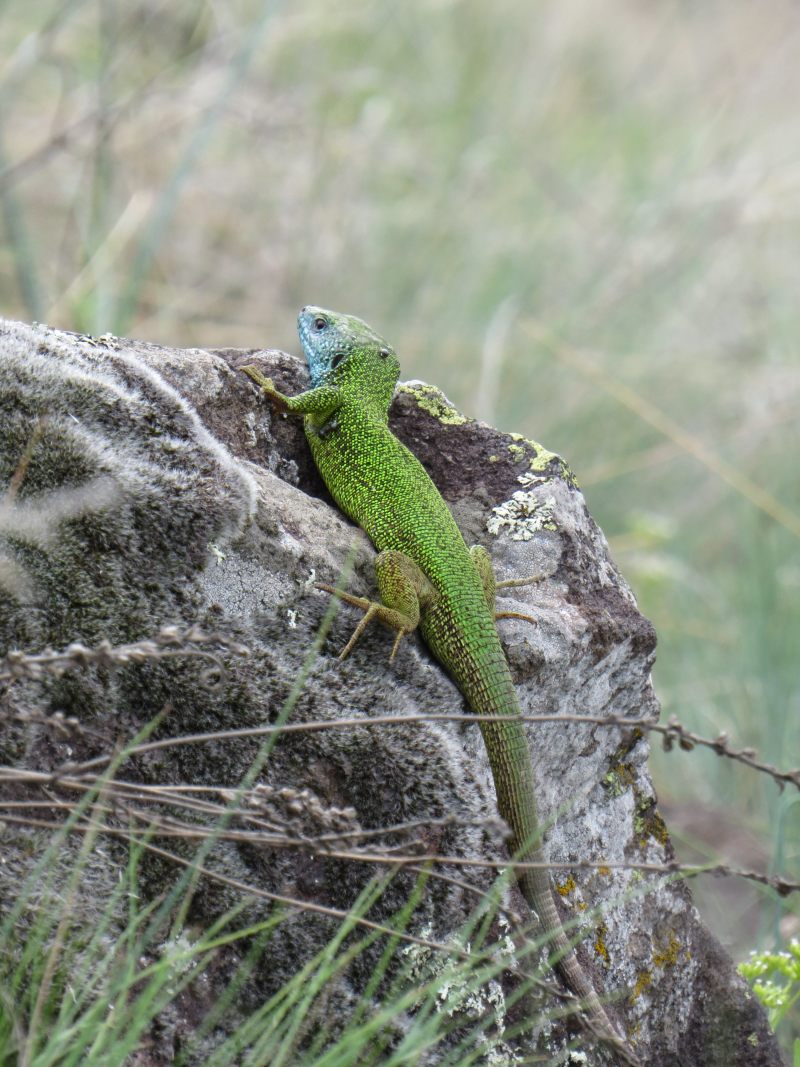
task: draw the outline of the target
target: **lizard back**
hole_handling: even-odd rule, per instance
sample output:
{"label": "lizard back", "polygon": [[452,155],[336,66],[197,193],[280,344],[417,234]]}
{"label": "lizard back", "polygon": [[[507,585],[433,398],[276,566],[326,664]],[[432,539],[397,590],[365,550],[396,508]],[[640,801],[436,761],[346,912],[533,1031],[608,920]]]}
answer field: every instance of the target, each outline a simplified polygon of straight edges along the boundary
{"label": "lizard back", "polygon": [[306,416],[305,429],[316,465],[338,506],[367,533],[377,550],[399,550],[416,563],[437,591],[439,601],[421,615],[420,630],[434,655],[450,673],[475,712],[508,713],[519,710],[510,674],[478,573],[462,535],[447,506],[422,464],[395,436],[384,421],[348,402],[336,412],[334,427]]}

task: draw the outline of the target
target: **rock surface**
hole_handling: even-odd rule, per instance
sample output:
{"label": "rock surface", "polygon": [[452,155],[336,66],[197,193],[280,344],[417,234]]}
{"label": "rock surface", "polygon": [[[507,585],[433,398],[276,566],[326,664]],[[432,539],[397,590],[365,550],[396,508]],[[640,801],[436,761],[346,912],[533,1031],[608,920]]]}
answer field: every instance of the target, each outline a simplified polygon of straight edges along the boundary
{"label": "rock surface", "polygon": [[[12,684],[4,697],[3,763],[43,772],[92,757],[131,737],[168,705],[154,738],[260,726],[274,722],[303,675],[291,722],[465,711],[463,699],[416,639],[405,641],[394,664],[387,663],[391,637],[376,627],[342,665],[335,658],[355,625],[355,611],[341,607],[315,656],[309,654],[329,604],[312,581],[335,582],[350,560],[349,589],[371,595],[371,546],[335,509],[312,466],[299,423],[269,411],[238,367],[253,360],[291,394],[307,384],[301,362],[281,352],[174,350],[109,337],[94,339],[6,321],[0,334],[0,486],[15,485],[0,504],[0,652],[139,641],[169,624],[225,633],[251,650],[249,659],[228,657],[222,682],[204,685],[204,660],[179,656],[112,668],[96,666]],[[781,1061],[761,1010],[695,912],[686,885],[616,868],[616,864],[669,861],[673,854],[647,770],[647,733],[595,724],[545,721],[528,725],[549,852],[564,921],[576,921],[581,961],[640,1055],[649,1065],[773,1065]],[[391,425],[430,470],[466,536],[489,547],[499,578],[538,575],[542,580],[502,598],[498,609],[535,614],[537,625],[510,619],[499,624],[525,713],[657,718],[658,705],[649,681],[656,637],[618,571],[565,463],[535,444],[463,418],[430,386],[412,382],[397,390]],[[271,818],[297,819],[308,836],[326,825],[376,830],[421,819],[411,837],[432,853],[500,862],[504,857],[480,733],[472,723],[439,722],[290,734],[276,742],[259,777]],[[341,909],[350,907],[372,873],[370,864],[329,857],[319,847],[272,849],[226,839],[206,862],[226,875],[277,894]],[[129,760],[119,775],[143,783],[236,786],[264,738],[240,737],[154,751]],[[268,953],[196,1059],[303,966],[333,935],[337,922],[297,910],[274,932]],[[455,937],[476,901],[492,882],[492,870],[451,864],[437,868],[451,880],[430,880],[408,931],[443,942]],[[191,984],[161,1021],[160,1046],[136,1063],[167,1063],[226,984],[244,949],[233,946],[198,983]],[[47,831],[6,826],[0,897],[5,910],[45,845]],[[124,866],[125,850],[114,839],[87,871],[77,913],[92,924]],[[232,887],[209,881],[195,896],[190,921],[207,925],[238,897]],[[369,953],[340,980],[328,1010],[345,1015],[369,979]],[[396,877],[369,915],[380,922],[401,908],[416,875]],[[140,890],[152,899],[176,876],[173,864],[144,857]],[[40,720],[57,712],[78,718],[84,731],[65,738]],[[67,872],[80,844],[71,838],[56,861]],[[408,835],[384,833],[373,844],[411,847]],[[505,892],[505,907],[522,916],[525,904],[515,889]],[[573,1032],[592,1063],[611,1062]],[[527,1052],[521,1039],[503,1050],[509,1063]],[[556,1050],[566,1031],[551,1026],[543,1040]],[[581,859],[609,864],[594,870],[568,865]]]}

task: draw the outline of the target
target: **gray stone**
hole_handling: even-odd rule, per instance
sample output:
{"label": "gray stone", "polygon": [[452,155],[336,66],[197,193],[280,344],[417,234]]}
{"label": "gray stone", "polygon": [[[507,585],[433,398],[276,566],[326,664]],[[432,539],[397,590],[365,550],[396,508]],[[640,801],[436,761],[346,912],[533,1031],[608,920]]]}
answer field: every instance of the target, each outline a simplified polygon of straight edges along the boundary
{"label": "gray stone", "polygon": [[[335,659],[357,621],[355,610],[341,605],[316,658],[309,654],[330,600],[312,582],[334,583],[350,560],[349,589],[371,596],[371,545],[333,506],[311,463],[299,423],[271,411],[238,367],[254,360],[290,394],[308,381],[300,361],[281,352],[173,350],[109,337],[94,339],[6,321],[0,334],[0,485],[8,485],[31,443],[30,461],[15,498],[0,502],[0,651],[139,641],[170,625],[198,624],[248,646],[250,658],[225,657],[226,672],[218,685],[204,684],[205,660],[184,656],[16,682],[5,695],[4,764],[46,771],[94,756],[131,737],[166,706],[158,738],[274,723],[300,675],[307,674],[289,721],[361,720],[359,727],[286,735],[276,743],[260,776],[266,813],[313,833],[314,823],[375,830],[418,819],[429,823],[411,836],[432,853],[500,862],[506,853],[493,814],[493,791],[479,730],[463,721],[368,727],[371,716],[466,711],[460,694],[413,636],[389,666],[390,635],[376,627],[345,663]],[[648,734],[632,728],[545,721],[528,725],[549,854],[563,919],[577,923],[580,960],[647,1065],[772,1065],[781,1062],[764,1015],[724,952],[702,925],[685,884],[613,866],[674,858],[647,768]],[[538,576],[537,583],[502,594],[498,609],[535,615],[536,625],[512,619],[499,622],[524,713],[657,718],[659,708],[650,683],[656,634],[639,612],[565,463],[536,444],[463,418],[433,387],[411,383],[399,388],[392,411],[392,427],[428,467],[468,538],[488,546],[500,577]],[[333,859],[317,848],[271,848],[226,840],[208,857],[208,867],[273,893],[340,909],[350,907],[373,872],[369,864]],[[129,760],[119,775],[143,783],[237,785],[263,739],[241,737],[161,750]],[[211,1039],[211,1044],[290,978],[334,934],[336,921],[297,910],[274,932],[268,953]],[[455,937],[473,906],[494,879],[493,870],[446,864],[437,869],[450,880],[430,879],[408,931],[443,942]],[[159,1048],[137,1063],[167,1063],[226,984],[243,950],[234,945],[160,1019]],[[89,864],[73,921],[92,926],[125,863],[125,849],[113,838]],[[0,895],[5,910],[48,839],[46,830],[6,829]],[[344,974],[328,1000],[330,1017],[346,1019],[380,952],[380,943]],[[208,882],[195,894],[190,922],[206,925],[239,898],[233,887]],[[401,908],[416,875],[396,876],[369,915],[381,922]],[[177,874],[172,864],[145,856],[140,874],[144,896],[160,894]],[[85,731],[65,739],[39,720],[56,712],[77,717]],[[475,1010],[489,1010],[519,979],[512,969]],[[435,966],[420,945],[406,956],[421,978]],[[515,888],[503,894],[503,908],[522,917],[526,906]],[[68,872],[80,842],[70,842],[53,862]],[[552,1050],[562,1047],[566,1030],[547,1027],[543,1038]],[[412,848],[408,836],[386,833],[372,843]],[[590,1063],[609,1062],[574,1029]],[[503,1053],[511,1064],[527,1049],[510,1039]],[[610,865],[601,869],[569,868],[582,859]],[[265,901],[253,905],[247,918],[270,911]]]}

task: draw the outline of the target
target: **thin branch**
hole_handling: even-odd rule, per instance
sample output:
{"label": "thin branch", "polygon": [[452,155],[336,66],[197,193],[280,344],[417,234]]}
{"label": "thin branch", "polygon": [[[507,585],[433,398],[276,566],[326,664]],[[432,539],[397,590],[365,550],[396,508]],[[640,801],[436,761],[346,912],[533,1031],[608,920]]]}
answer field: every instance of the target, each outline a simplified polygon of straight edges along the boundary
{"label": "thin branch", "polygon": [[[278,733],[307,733],[331,729],[443,722],[462,722],[467,723],[520,721],[532,723],[563,722],[641,730],[662,735],[664,750],[670,751],[676,741],[681,749],[688,751],[695,747],[703,747],[772,777],[781,790],[786,783],[800,789],[800,767],[784,771],[758,759],[756,751],[749,747],[733,748],[729,737],[724,731],[715,738],[706,738],[689,730],[672,715],[666,724],[625,717],[572,714],[502,715],[481,715],[473,713],[421,713],[407,716],[380,716],[299,723],[285,723],[161,739],[131,748],[129,756],[171,747],[237,738],[265,736]],[[75,642],[59,653],[49,649],[36,655],[13,650],[0,660],[0,681],[30,678],[39,680],[47,675],[60,675],[69,670],[95,665],[122,665],[183,654],[206,656],[218,662],[213,655],[186,646],[215,644],[238,656],[249,656],[249,649],[221,633],[207,634],[194,624],[183,630],[175,626],[163,628],[155,638],[115,647],[105,640],[93,649]],[[112,757],[106,754],[78,765],[66,764],[54,773],[55,778],[67,773],[73,776],[106,764]]]}
{"label": "thin branch", "polygon": [[382,856],[373,854],[330,852],[328,856],[338,859],[354,859],[391,865],[438,863],[456,866],[503,870],[510,868],[519,871],[534,869],[550,870],[583,869],[603,871],[614,870],[629,870],[666,875],[679,874],[686,877],[693,877],[703,874],[734,876],[753,881],[772,888],[781,896],[787,896],[794,892],[800,892],[800,882],[745,869],[734,868],[723,864],[703,865],[680,864],[676,861],[663,864],[640,862],[619,862],[576,860],[530,862],[526,861],[506,860],[497,861],[465,858],[446,855]]}
{"label": "thin branch", "polygon": [[[161,818],[151,810],[139,810],[114,796],[118,782],[111,780],[105,783],[107,804],[95,803],[94,810],[107,816],[116,815],[138,820],[146,825],[145,831],[86,822],[75,825],[75,832],[86,833],[91,828],[112,836],[140,840],[140,834],[153,832],[159,837],[206,841],[214,830],[206,825],[189,824],[167,817]],[[323,835],[316,837],[300,836],[278,827],[271,833],[226,829],[216,832],[219,839],[248,843],[262,847],[301,850],[324,857],[339,858],[327,845],[326,838],[337,835]],[[74,812],[74,803],[51,797],[46,800],[0,800],[0,820],[45,829],[64,830],[64,823],[11,814],[13,811],[41,809]],[[496,830],[500,821],[492,817],[480,820],[459,820],[455,815],[440,819],[418,820],[413,823],[398,824],[382,829],[364,832],[364,836],[380,835],[385,836],[404,831],[413,826],[443,826],[447,825],[486,826]],[[480,898],[488,898],[490,894],[480,887],[438,872],[429,870],[424,872],[433,879],[451,884]],[[237,816],[258,826],[262,820],[255,819],[252,812],[245,810],[238,811],[210,805],[203,813],[220,817],[224,814]],[[365,852],[343,854],[341,858],[371,861],[376,855],[391,861],[392,853]],[[423,874],[423,867],[410,862],[408,856],[402,855],[394,866]],[[514,911],[498,908],[518,925],[523,919]],[[405,849],[416,846],[424,850],[423,841],[404,841]],[[60,783],[84,791],[89,788],[86,783]]]}
{"label": "thin branch", "polygon": [[[586,724],[652,732],[663,736],[665,750],[670,751],[676,739],[680,748],[688,751],[695,747],[707,747],[717,754],[742,763],[773,778],[781,789],[787,782],[800,789],[800,768],[781,770],[757,759],[753,748],[733,749],[727,734],[722,733],[715,738],[706,738],[689,730],[672,717],[664,724],[624,717],[571,714],[503,715],[485,715],[470,713],[419,713],[411,715],[395,716],[391,715],[343,718],[333,720],[278,724],[186,735],[144,743],[129,750],[128,757],[168,748],[225,740],[280,734],[312,733],[332,729],[351,729],[429,723],[527,722],[531,723],[558,722]],[[69,763],[53,771],[51,777],[55,780],[65,775],[76,777],[104,765],[111,759],[111,755],[102,755],[79,764]],[[0,767],[0,778],[6,771],[14,769]]]}
{"label": "thin branch", "polygon": [[[471,954],[454,946],[402,933],[389,927],[364,919],[353,919],[351,912],[276,894],[222,874],[152,844],[145,831],[138,833],[129,829],[112,827],[102,823],[85,822],[71,826],[70,831],[84,834],[101,832],[108,835],[137,841],[139,846],[178,864],[196,871],[199,875],[235,888],[248,895],[265,899],[294,908],[311,912],[340,920],[351,920],[366,928],[422,946],[450,954],[455,953],[468,960]],[[20,818],[11,816],[8,821],[37,828],[54,829],[64,829],[64,824],[42,820]]]}
{"label": "thin branch", "polygon": [[773,778],[781,790],[785,784],[793,784],[800,790],[800,768],[783,771],[772,765],[758,760],[756,750],[749,747],[738,749],[732,748],[729,736],[726,732],[722,732],[714,739],[706,738],[691,731],[681,724],[675,716],[671,716],[665,724],[651,724],[645,728],[662,736],[664,751],[671,751],[676,740],[680,748],[689,752],[696,746],[709,748],[717,754],[742,763],[750,768],[766,774]]}
{"label": "thin branch", "polygon": [[[489,945],[482,953],[474,953],[461,948],[457,943],[445,944],[405,933],[342,910],[278,895],[221,874],[146,841],[141,841],[142,846],[150,851],[182,866],[192,869],[202,876],[240,890],[245,893],[275,902],[289,907],[351,922],[357,925],[408,943],[442,952],[449,958],[456,956],[466,961],[481,962],[490,957],[496,945]],[[597,1031],[591,1021],[582,1011],[582,1003],[572,992],[561,990],[550,982],[521,971],[521,976],[542,991],[562,1001],[567,1007],[569,1017],[574,1018],[582,1029],[602,1044],[607,1044],[609,1040],[606,1035]],[[624,1052],[624,1045],[616,1050]]]}
{"label": "thin branch", "polygon": [[179,655],[195,655],[217,660],[211,653],[194,649],[192,645],[217,645],[238,656],[249,656],[249,649],[225,635],[217,633],[205,633],[199,626],[193,625],[187,628],[173,626],[163,627],[154,638],[113,647],[106,639],[92,649],[79,642],[72,643],[63,651],[46,650],[33,655],[13,649],[0,659],[0,681],[13,681],[21,679],[40,680],[49,675],[59,676],[69,670],[91,666],[119,666]]}
{"label": "thin branch", "polygon": [[[403,854],[367,851],[340,851],[315,848],[312,840],[298,840],[287,836],[271,838],[259,833],[224,829],[216,835],[221,839],[243,842],[269,847],[302,849],[330,859],[395,867],[424,867],[427,863],[505,871],[586,869],[602,871],[629,870],[661,875],[693,877],[703,874],[708,874],[740,877],[773,888],[781,897],[800,891],[800,882],[745,869],[734,868],[724,864],[696,865],[681,864],[676,861],[666,863],[593,861],[585,860],[540,861],[495,860],[434,854]],[[161,837],[206,841],[211,829],[183,824],[169,826],[154,820],[151,813],[138,813],[132,810],[128,814],[139,816],[147,824],[143,830],[116,828],[105,824],[79,823],[68,829],[81,833],[93,831],[133,840],[142,840],[154,832]],[[47,829],[64,830],[62,823],[6,814],[2,819],[7,822]]]}

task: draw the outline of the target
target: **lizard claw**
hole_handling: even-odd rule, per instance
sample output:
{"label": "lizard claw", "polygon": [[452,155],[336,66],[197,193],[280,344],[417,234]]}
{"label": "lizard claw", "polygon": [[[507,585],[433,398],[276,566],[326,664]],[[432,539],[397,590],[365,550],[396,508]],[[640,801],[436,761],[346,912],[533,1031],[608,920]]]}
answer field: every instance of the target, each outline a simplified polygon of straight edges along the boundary
{"label": "lizard claw", "polygon": [[264,394],[279,411],[286,411],[288,407],[287,403],[287,399],[276,387],[272,379],[263,375],[259,368],[254,365],[246,365],[238,369],[249,376],[253,382],[261,389]]}
{"label": "lizard claw", "polygon": [[496,589],[519,588],[538,583],[549,577],[545,574],[540,574],[519,578],[506,579],[497,582],[495,587]]}
{"label": "lizard claw", "polygon": [[239,368],[241,372],[247,374],[259,387],[267,389],[274,389],[274,383],[271,378],[266,377],[256,365],[246,365]]}
{"label": "lizard claw", "polygon": [[532,616],[523,613],[512,611],[495,612],[495,620],[506,618],[513,618],[527,621],[533,625],[538,625],[538,620]]}

